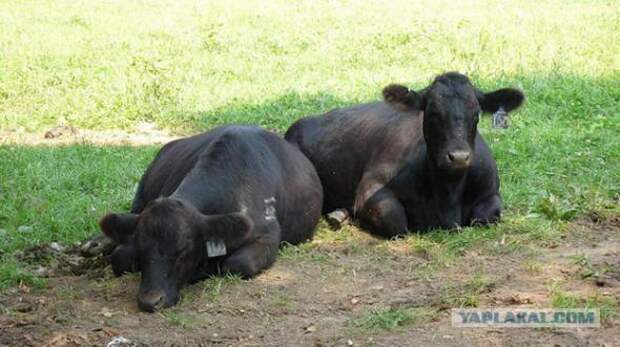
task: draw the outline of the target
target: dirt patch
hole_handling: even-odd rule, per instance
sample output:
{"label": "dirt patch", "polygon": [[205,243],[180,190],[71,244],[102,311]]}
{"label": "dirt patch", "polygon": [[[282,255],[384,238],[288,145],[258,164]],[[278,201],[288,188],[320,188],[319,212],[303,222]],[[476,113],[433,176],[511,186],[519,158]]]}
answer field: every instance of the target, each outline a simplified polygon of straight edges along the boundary
{"label": "dirt patch", "polygon": [[163,144],[178,138],[169,134],[165,131],[158,129],[151,123],[140,123],[130,132],[115,130],[96,131],[85,129],[81,129],[68,125],[60,125],[39,133],[30,133],[18,130],[10,131],[0,131],[0,145],[4,144],[17,145],[58,145],[81,144],[112,145],[127,145],[136,146],[158,144]]}
{"label": "dirt patch", "polygon": [[[137,274],[114,278],[110,269],[95,261],[91,265],[75,251],[52,253],[44,247],[32,253],[29,264],[52,267],[47,290],[33,290],[23,287],[14,288],[0,295],[0,346],[101,346],[121,336],[136,345],[149,346],[217,345],[226,346],[289,346],[294,345],[327,346],[485,345],[498,346],[615,346],[620,339],[620,318],[615,313],[608,316],[600,329],[461,329],[450,326],[449,308],[461,305],[485,307],[549,307],[560,289],[573,295],[616,299],[620,301],[620,225],[613,219],[596,223],[584,220],[575,222],[553,248],[533,248],[526,252],[516,252],[498,255],[471,249],[454,261],[431,272],[419,270],[430,264],[426,256],[410,250],[406,240],[386,241],[377,239],[357,230],[345,236],[333,231],[307,245],[284,249],[274,267],[252,280],[214,278],[186,288],[181,303],[174,308],[152,314],[139,312],[135,302],[138,280]],[[377,319],[394,319],[389,329],[366,324],[356,325],[360,320],[373,323],[372,314],[378,314]],[[434,314],[406,325],[413,318],[404,314],[415,307]],[[75,259],[83,263],[83,271],[74,272]],[[73,257],[71,261],[59,260],[64,257]]]}

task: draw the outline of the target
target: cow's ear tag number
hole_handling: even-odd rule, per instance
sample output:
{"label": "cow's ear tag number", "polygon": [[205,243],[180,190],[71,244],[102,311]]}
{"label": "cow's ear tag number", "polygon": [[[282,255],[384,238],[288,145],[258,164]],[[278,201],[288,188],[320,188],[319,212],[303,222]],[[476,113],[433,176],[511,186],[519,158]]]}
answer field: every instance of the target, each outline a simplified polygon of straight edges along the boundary
{"label": "cow's ear tag number", "polygon": [[507,113],[503,108],[504,107],[499,107],[499,108],[492,116],[492,128],[497,129],[505,129],[509,127]]}
{"label": "cow's ear tag number", "polygon": [[218,240],[207,240],[206,242],[207,254],[209,258],[211,258],[226,255],[227,253],[226,247],[224,241],[220,239],[216,239]]}

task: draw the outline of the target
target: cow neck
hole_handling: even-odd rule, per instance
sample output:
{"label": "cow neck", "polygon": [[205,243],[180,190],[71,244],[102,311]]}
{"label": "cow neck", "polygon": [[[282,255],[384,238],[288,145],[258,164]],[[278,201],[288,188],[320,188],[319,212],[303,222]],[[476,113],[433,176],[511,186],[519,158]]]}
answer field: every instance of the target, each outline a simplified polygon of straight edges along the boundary
{"label": "cow neck", "polygon": [[448,174],[429,166],[430,186],[433,203],[436,217],[440,227],[447,228],[451,228],[462,223],[462,205],[464,188],[467,175],[467,170],[458,175]]}
{"label": "cow neck", "polygon": [[449,173],[439,169],[429,160],[427,160],[427,171],[430,178],[430,185],[434,198],[441,202],[440,205],[453,205],[460,204],[461,202],[467,176],[469,170],[467,169],[457,173]]}
{"label": "cow neck", "polygon": [[203,208],[205,203],[205,198],[204,194],[200,194],[194,190],[185,187],[198,186],[200,185],[187,184],[184,179],[174,192],[170,196],[171,198],[175,198],[183,201],[191,205],[199,211],[203,212]]}

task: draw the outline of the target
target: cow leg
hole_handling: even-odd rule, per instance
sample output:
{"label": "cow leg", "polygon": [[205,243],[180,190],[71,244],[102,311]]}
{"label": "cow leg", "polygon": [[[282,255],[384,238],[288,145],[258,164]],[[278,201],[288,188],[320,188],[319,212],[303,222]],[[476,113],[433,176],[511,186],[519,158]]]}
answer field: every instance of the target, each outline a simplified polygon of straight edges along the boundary
{"label": "cow leg", "polygon": [[471,225],[486,225],[495,223],[499,222],[501,215],[501,199],[498,194],[494,194],[494,195],[479,201],[473,206],[471,215],[469,223]]}
{"label": "cow leg", "polygon": [[275,262],[278,250],[278,246],[279,242],[277,240],[261,238],[253,242],[242,247],[224,259],[222,263],[222,270],[224,273],[228,272],[234,274],[239,274],[244,278],[251,278],[263,270],[269,267]]}
{"label": "cow leg", "polygon": [[407,223],[407,219],[405,210],[392,191],[384,187],[373,189],[370,185],[368,189],[362,190],[356,199],[356,206],[355,211],[359,211],[358,216],[363,223],[369,225],[372,233],[388,238],[404,234],[408,232]]}

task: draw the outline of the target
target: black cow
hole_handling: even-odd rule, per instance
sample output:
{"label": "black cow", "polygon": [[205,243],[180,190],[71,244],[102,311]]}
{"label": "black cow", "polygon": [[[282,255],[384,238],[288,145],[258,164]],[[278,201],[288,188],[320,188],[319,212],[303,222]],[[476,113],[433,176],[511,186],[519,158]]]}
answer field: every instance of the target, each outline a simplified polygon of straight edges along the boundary
{"label": "black cow", "polygon": [[495,112],[501,107],[508,112],[520,106],[524,99],[523,93],[514,89],[500,89],[486,94],[474,87],[466,76],[453,72],[437,76],[429,87],[416,92],[400,85],[390,85],[383,89],[384,102],[375,102],[331,111],[322,116],[304,118],[294,123],[284,137],[298,146],[314,164],[324,187],[324,212],[345,208],[376,234],[389,237],[405,233],[409,230],[424,230],[432,228],[452,228],[465,225],[493,223],[499,221],[501,210],[498,174],[496,164],[488,147],[476,129],[481,112]]}
{"label": "black cow", "polygon": [[254,127],[240,126],[224,126],[199,135],[170,142],[161,149],[141,179],[130,214],[108,214],[101,219],[100,226],[103,232],[119,244],[108,258],[116,275],[128,271],[142,271],[137,305],[144,311],[153,311],[156,307],[173,305],[178,301],[180,287],[214,274],[233,273],[249,278],[273,264],[281,242],[296,244],[311,238],[320,215],[323,197],[320,181],[313,166],[299,150],[275,134]]}

